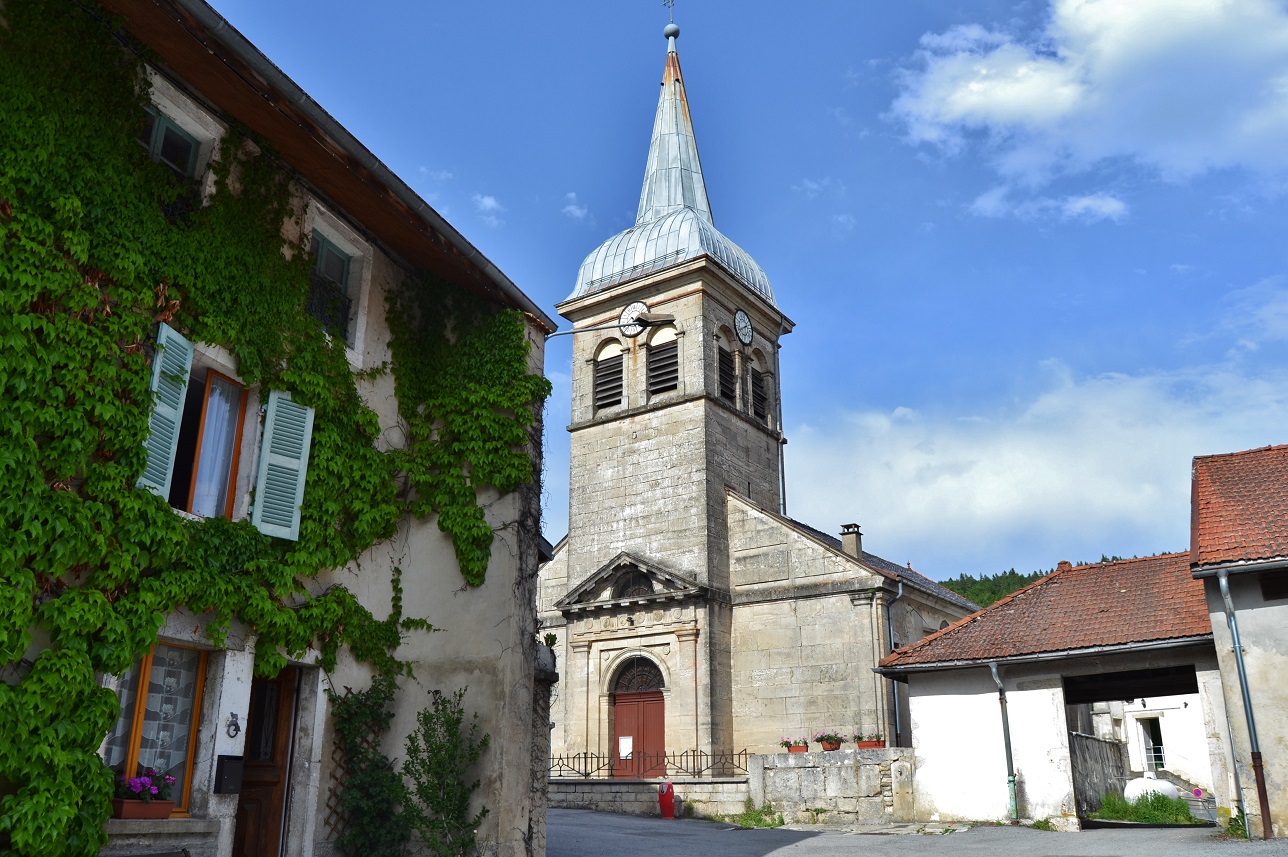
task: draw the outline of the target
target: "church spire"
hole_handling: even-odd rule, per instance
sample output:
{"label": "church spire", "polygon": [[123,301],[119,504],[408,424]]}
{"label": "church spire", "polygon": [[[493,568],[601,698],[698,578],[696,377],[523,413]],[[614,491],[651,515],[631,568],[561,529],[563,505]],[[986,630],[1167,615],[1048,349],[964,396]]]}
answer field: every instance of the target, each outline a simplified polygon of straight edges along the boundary
{"label": "church spire", "polygon": [[676,44],[680,29],[672,22],[665,27],[664,35],[669,42],[661,90],[637,216],[637,225],[655,220],[682,208],[690,208],[706,223],[713,223],[704,183],[686,95],[682,79]]}

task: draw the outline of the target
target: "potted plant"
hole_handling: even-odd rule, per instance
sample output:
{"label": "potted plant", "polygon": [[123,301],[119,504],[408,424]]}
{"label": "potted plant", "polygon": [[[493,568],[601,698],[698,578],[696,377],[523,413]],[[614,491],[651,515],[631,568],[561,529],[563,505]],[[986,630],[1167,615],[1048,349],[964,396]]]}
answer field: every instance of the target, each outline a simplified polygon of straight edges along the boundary
{"label": "potted plant", "polygon": [[857,732],[853,734],[853,739],[859,749],[871,749],[882,748],[886,745],[882,733],[878,732],[867,733]]}
{"label": "potted plant", "polygon": [[112,802],[114,819],[154,819],[169,818],[175,802],[171,797],[171,789],[176,781],[175,777],[157,772],[153,767],[145,768],[137,777],[127,777],[123,774],[116,779],[115,796]]}
{"label": "potted plant", "polygon": [[808,740],[803,736],[795,737],[783,736],[779,743],[783,747],[787,749],[789,753],[804,753],[808,751]]}
{"label": "potted plant", "polygon": [[814,733],[813,738],[815,742],[819,743],[824,751],[833,751],[838,750],[845,739],[845,736],[838,732],[833,730],[822,730]]}

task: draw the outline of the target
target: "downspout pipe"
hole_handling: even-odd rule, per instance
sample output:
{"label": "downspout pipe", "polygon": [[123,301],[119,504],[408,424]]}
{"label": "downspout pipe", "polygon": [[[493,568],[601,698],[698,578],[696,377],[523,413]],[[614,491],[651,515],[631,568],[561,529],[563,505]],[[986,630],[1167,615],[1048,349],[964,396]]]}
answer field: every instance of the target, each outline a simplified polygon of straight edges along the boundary
{"label": "downspout pipe", "polygon": [[1010,822],[1014,825],[1019,824],[1016,781],[1014,765],[1006,695],[996,662],[990,662],[989,666],[992,677],[998,689],[1006,759]]}
{"label": "downspout pipe", "polygon": [[1274,838],[1262,757],[1246,672],[1236,614],[1229,588],[1228,570],[1220,569],[1217,573],[1219,588],[1224,603],[1227,622],[1231,633],[1233,648],[1244,711],[1248,729],[1252,764],[1262,820],[1263,839]]}
{"label": "downspout pipe", "polygon": [[[891,654],[895,650],[893,630],[893,606],[904,597],[904,585],[902,579],[898,583],[896,595],[886,607],[887,637]],[[893,697],[894,723],[894,746],[902,746],[901,739],[901,719],[899,703],[898,681],[890,681]]]}

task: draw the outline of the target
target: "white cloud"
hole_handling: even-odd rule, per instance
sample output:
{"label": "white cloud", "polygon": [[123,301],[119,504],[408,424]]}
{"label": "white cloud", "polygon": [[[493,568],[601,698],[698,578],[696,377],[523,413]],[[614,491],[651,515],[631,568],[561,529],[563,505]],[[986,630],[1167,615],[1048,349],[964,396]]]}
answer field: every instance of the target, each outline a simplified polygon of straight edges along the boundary
{"label": "white cloud", "polygon": [[435,181],[447,181],[454,178],[454,174],[448,170],[432,170],[422,165],[418,167],[418,173],[423,177],[431,179]]}
{"label": "white cloud", "polygon": [[501,226],[505,223],[500,216],[506,209],[495,196],[475,193],[471,198],[476,211],[487,225],[494,228]]}
{"label": "white cloud", "polygon": [[829,177],[818,179],[803,178],[800,182],[791,186],[792,190],[803,194],[808,198],[813,198],[822,193],[826,193],[836,196],[842,196],[847,192],[847,188],[843,181]]}
{"label": "white cloud", "polygon": [[832,532],[853,519],[864,525],[866,549],[937,577],[1000,572],[999,561],[1023,571],[1052,567],[1058,560],[1097,560],[1102,552],[1127,556],[1188,548],[1190,460],[1193,456],[1255,447],[1288,439],[1288,372],[1256,378],[1224,367],[1168,373],[1077,378],[1053,362],[1045,390],[1012,407],[993,407],[967,416],[898,408],[894,413],[852,412],[828,428],[789,428],[788,489],[790,515]]}
{"label": "white cloud", "polygon": [[1222,323],[1222,331],[1228,334],[1232,333],[1238,336],[1242,345],[1249,350],[1256,350],[1260,345],[1275,342],[1288,342],[1288,284],[1285,277],[1273,277],[1228,294],[1225,298],[1231,309]]}
{"label": "white cloud", "polygon": [[855,217],[847,213],[834,214],[831,219],[833,226],[842,231],[848,232],[853,230],[857,225],[857,221]]}
{"label": "white cloud", "polygon": [[1028,40],[973,24],[922,37],[915,68],[905,70],[891,115],[904,125],[912,142],[934,144],[953,154],[976,142],[986,145],[997,171],[1011,180],[1037,185],[1062,172],[1078,172],[1107,159],[1128,159],[1148,167],[1168,180],[1179,180],[1211,170],[1240,167],[1266,174],[1288,174],[1288,170],[1288,9],[1273,0],[1053,0],[1043,33]]}
{"label": "white cloud", "polygon": [[1178,263],[1174,263],[1169,266],[1169,270],[1174,273],[1181,275],[1185,275],[1191,273],[1195,270],[1194,266],[1188,264]]}
{"label": "white cloud", "polygon": [[589,211],[588,206],[579,203],[576,192],[570,192],[565,195],[566,203],[561,210],[563,214],[576,220],[582,221],[586,220],[589,215]]}
{"label": "white cloud", "polygon": [[1129,206],[1116,196],[1103,192],[1059,198],[1045,197],[1033,197],[1017,201],[1010,199],[1012,188],[1002,184],[978,196],[967,209],[978,216],[994,218],[1013,217],[1023,220],[1033,220],[1054,218],[1092,223],[1107,220],[1121,222],[1129,213]]}

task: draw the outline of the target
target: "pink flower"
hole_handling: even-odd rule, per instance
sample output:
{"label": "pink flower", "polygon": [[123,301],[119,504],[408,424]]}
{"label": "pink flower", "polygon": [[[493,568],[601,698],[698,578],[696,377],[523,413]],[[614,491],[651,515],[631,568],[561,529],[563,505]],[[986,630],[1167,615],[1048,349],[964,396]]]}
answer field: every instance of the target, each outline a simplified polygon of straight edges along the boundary
{"label": "pink flower", "polygon": [[166,774],[165,779],[166,784],[171,785],[176,782],[176,778]]}
{"label": "pink flower", "polygon": [[150,789],[151,794],[156,795],[159,793],[159,788],[153,785]]}

